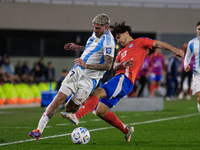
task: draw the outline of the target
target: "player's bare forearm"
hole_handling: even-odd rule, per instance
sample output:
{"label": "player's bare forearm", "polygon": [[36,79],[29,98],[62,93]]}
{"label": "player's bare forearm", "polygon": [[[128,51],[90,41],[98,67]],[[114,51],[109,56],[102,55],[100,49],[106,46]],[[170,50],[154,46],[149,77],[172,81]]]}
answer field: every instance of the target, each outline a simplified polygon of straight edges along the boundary
{"label": "player's bare forearm", "polygon": [[86,64],[86,69],[101,70],[107,70],[107,71],[111,69],[113,60],[113,57],[105,55],[104,58],[105,63],[101,64]]}
{"label": "player's bare forearm", "polygon": [[119,61],[115,61],[114,65],[113,66],[113,70],[116,71],[120,69],[119,63],[121,63]]}
{"label": "player's bare forearm", "polygon": [[64,45],[64,49],[67,50],[81,51],[83,51],[85,48],[85,46],[81,46],[74,43],[68,43]]}
{"label": "player's bare forearm", "polygon": [[184,52],[180,49],[178,49],[169,44],[165,42],[160,41],[156,41],[153,43],[153,47],[158,47],[162,49],[168,50],[172,52],[176,55],[182,57],[184,56]]}
{"label": "player's bare forearm", "polygon": [[134,65],[133,63],[134,59],[133,59],[126,61],[123,62],[115,61],[113,68],[115,72],[116,71],[120,69],[121,69]]}

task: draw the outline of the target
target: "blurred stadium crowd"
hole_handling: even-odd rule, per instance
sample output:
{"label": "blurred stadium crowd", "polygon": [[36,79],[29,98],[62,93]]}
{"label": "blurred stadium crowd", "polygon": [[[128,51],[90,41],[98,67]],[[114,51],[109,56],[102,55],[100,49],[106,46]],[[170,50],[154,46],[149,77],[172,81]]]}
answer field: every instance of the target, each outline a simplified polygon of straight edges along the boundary
{"label": "blurred stadium crowd", "polygon": [[31,69],[29,66],[28,61],[24,61],[23,63],[20,59],[14,66],[10,61],[10,58],[5,54],[4,54],[1,59],[0,62],[0,84],[6,83],[7,82],[15,84],[20,83],[25,83],[30,84],[42,82],[51,82],[55,81],[55,70],[51,62],[48,62],[46,66],[42,58],[37,62],[36,61],[34,65]]}
{"label": "blurred stadium crowd", "polygon": [[9,104],[19,104],[36,103],[40,103],[41,101],[41,92],[44,91],[58,90],[62,82],[62,81],[68,73],[67,69],[63,69],[61,74],[59,78],[55,80],[55,69],[52,63],[48,62],[45,66],[43,59],[42,58],[37,61],[39,62],[35,62],[32,68],[28,66],[30,65],[29,64],[28,60],[23,62],[22,63],[20,59],[16,64],[12,64],[9,57],[5,54],[1,57],[0,62],[0,105]]}

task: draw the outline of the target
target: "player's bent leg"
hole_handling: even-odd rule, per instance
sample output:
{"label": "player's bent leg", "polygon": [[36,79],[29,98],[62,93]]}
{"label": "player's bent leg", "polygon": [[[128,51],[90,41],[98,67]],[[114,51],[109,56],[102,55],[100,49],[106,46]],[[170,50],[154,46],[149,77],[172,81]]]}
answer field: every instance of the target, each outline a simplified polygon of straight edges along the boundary
{"label": "player's bent leg", "polygon": [[[91,111],[95,109],[98,104],[100,98],[106,97],[106,93],[104,89],[102,88],[98,88],[93,91],[91,97],[90,95],[88,99],[85,103],[84,106],[80,108],[78,112],[75,111],[77,110],[70,110],[72,109],[76,106],[78,102],[80,102],[79,100],[81,97],[82,96],[78,96],[85,91],[81,90],[78,92],[77,93],[75,97],[75,99],[72,99],[74,100],[66,104],[70,107],[66,108],[67,113],[68,112],[77,112],[74,114],[72,114],[76,116],[78,120],[82,117],[84,116]],[[61,113],[61,116],[69,120],[74,124],[75,124],[73,120],[73,116],[72,118],[67,115],[69,114]],[[82,97],[83,100],[84,100],[84,97]],[[87,96],[86,94],[85,98]],[[77,99],[78,97],[79,99]]]}
{"label": "player's bent leg", "polygon": [[75,104],[72,99],[68,101],[65,105],[65,111],[68,112],[77,112],[79,109],[80,105]]}
{"label": "player's bent leg", "polygon": [[75,116],[77,115],[70,113],[66,113],[69,112],[74,112],[78,111],[78,110],[80,106],[80,105],[75,104],[73,100],[72,99],[68,101],[65,106],[65,111],[67,112],[61,112],[60,115],[64,118],[70,121],[75,125],[78,125],[79,123],[79,119]]}
{"label": "player's bent leg", "polygon": [[51,118],[56,112],[59,106],[66,100],[68,96],[63,93],[59,91],[56,96],[55,96],[53,100],[48,106],[46,110],[46,114],[47,113],[49,118]]}
{"label": "player's bent leg", "polygon": [[46,110],[41,117],[39,121],[37,129],[36,129],[29,133],[29,137],[30,136],[34,138],[39,139],[44,129],[48,123],[51,117],[55,114],[58,107],[66,100],[67,96],[61,92],[57,92],[59,93],[54,97],[53,101],[49,104]]}
{"label": "player's bent leg", "polygon": [[[83,107],[80,108],[79,111],[74,114],[67,113],[65,112],[61,112],[61,116],[66,119],[70,121],[75,125],[78,125],[79,123],[79,119],[85,115],[89,112],[93,110],[97,105],[99,101],[99,99],[93,95],[91,95],[86,102]],[[68,103],[68,105],[69,109],[66,108],[66,111],[72,111],[72,112],[74,111],[70,109],[73,108],[76,106],[79,106],[77,105],[72,101]]]}
{"label": "player's bent leg", "polygon": [[96,115],[101,118],[104,118],[110,109],[108,106],[100,102],[99,102],[98,106],[96,110]]}
{"label": "player's bent leg", "polygon": [[130,142],[131,136],[134,131],[134,128],[132,127],[126,127],[121,121],[114,113],[109,111],[111,109],[108,106],[100,102],[97,108],[96,112],[97,116],[98,116],[103,119],[103,120],[107,122],[111,125],[117,128],[124,133],[125,137],[125,140],[128,142]]}

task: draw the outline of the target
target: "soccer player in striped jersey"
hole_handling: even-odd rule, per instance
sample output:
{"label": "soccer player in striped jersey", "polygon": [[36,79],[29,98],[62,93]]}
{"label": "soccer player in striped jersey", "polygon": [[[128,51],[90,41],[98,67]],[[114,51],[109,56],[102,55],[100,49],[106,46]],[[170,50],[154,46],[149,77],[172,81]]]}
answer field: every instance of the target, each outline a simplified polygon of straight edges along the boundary
{"label": "soccer player in striped jersey", "polygon": [[[52,101],[48,106],[46,110],[43,114],[39,122],[37,129],[36,129],[29,133],[30,136],[34,138],[39,139],[45,127],[58,108],[68,97],[72,95],[72,97],[66,104],[65,108],[67,112],[76,112],[79,108],[86,100],[90,94],[96,86],[102,77],[106,70],[110,70],[112,65],[114,55],[115,45],[115,40],[113,36],[109,30],[110,19],[107,15],[103,13],[96,16],[92,21],[93,25],[94,31],[92,35],[88,40],[85,47],[81,57],[74,60],[75,64],[63,81],[61,86],[57,94]],[[82,47],[73,43],[68,43],[63,47],[67,50],[71,49],[76,51],[81,49]]]}
{"label": "soccer player in striped jersey", "polygon": [[195,57],[193,68],[193,72],[192,93],[196,96],[197,100],[197,106],[199,113],[200,111],[200,21],[199,21],[196,26],[196,29],[197,37],[189,41],[185,57],[184,62],[184,69],[187,73],[190,69],[190,64],[192,56],[194,55]]}
{"label": "soccer player in striped jersey", "polygon": [[[125,21],[119,24],[117,23],[115,24],[114,35],[115,38],[120,45],[125,47],[119,51],[117,56],[113,67],[116,72],[116,76],[111,79],[100,87],[94,90],[84,105],[84,107],[80,108],[76,113],[72,114],[61,112],[61,116],[69,120],[76,125],[79,123],[79,119],[91,111],[97,106],[96,112],[97,116],[98,116],[111,125],[119,129],[125,136],[125,140],[128,142],[130,141],[132,133],[134,132],[134,127],[128,127],[112,112],[109,110],[113,107],[119,102],[119,100],[132,91],[134,82],[137,75],[141,69],[146,53],[149,48],[151,49],[154,47],[160,47],[160,48],[172,51],[173,53],[182,57],[184,55],[183,51],[172,46],[164,42],[150,39],[148,38],[141,38],[133,39],[131,36],[131,27],[126,25],[125,26]],[[84,64],[81,65],[84,67]]]}

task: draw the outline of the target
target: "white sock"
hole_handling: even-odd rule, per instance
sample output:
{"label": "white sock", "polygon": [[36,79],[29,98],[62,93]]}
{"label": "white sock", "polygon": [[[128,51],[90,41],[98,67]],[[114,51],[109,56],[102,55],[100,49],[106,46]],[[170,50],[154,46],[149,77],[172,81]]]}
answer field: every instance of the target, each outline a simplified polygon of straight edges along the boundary
{"label": "white sock", "polygon": [[200,111],[200,104],[198,102],[197,106],[199,113]]}
{"label": "white sock", "polygon": [[40,119],[40,121],[39,121],[37,129],[40,129],[38,130],[42,133],[44,129],[49,121],[50,120],[47,113],[45,111]]}

